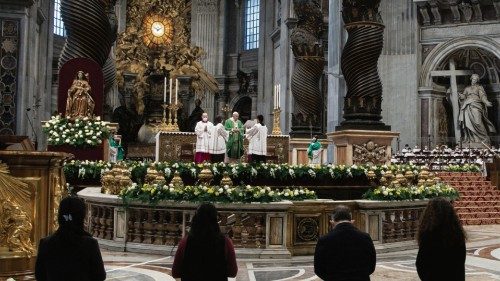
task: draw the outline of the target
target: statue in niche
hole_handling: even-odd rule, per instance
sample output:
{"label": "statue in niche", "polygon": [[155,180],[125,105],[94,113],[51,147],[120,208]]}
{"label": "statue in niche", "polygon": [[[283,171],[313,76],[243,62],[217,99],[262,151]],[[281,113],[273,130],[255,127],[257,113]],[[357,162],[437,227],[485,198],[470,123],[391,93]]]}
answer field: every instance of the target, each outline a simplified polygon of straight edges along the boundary
{"label": "statue in niche", "polygon": [[91,95],[91,88],[89,82],[89,73],[86,74],[82,71],[78,71],[77,75],[70,88],[68,91],[68,95],[67,99],[65,116],[68,118],[80,118],[87,117],[92,118],[94,114],[95,103]]}
{"label": "statue in niche", "polygon": [[495,127],[488,118],[487,113],[487,108],[492,106],[492,103],[488,101],[484,88],[479,83],[479,77],[476,73],[471,76],[471,85],[466,87],[463,92],[459,94],[459,100],[460,104],[459,113],[459,122],[462,133],[462,141],[469,143],[482,143],[489,145],[490,143],[490,139],[489,135],[496,133]]}

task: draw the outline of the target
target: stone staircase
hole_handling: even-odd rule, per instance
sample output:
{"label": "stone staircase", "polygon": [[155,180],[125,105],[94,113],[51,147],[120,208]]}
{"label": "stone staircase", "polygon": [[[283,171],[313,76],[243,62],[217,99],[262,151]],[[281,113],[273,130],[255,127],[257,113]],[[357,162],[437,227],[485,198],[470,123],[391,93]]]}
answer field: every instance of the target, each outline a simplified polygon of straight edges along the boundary
{"label": "stone staircase", "polygon": [[479,173],[442,172],[438,174],[442,181],[452,186],[459,191],[460,197],[457,201],[454,202],[454,206],[464,226],[465,225],[483,225],[500,224],[500,190]]}

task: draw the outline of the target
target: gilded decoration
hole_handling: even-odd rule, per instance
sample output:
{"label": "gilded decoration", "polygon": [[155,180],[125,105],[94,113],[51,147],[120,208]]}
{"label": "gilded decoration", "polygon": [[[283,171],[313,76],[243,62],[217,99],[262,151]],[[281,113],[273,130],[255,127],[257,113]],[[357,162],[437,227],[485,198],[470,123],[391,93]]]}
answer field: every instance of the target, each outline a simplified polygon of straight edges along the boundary
{"label": "gilded decoration", "polygon": [[21,253],[29,257],[34,256],[35,248],[31,240],[31,234],[33,226],[33,212],[31,203],[32,193],[27,183],[23,182],[15,177],[11,176],[7,165],[0,162],[0,199],[3,203],[0,206],[0,254],[17,253]]}
{"label": "gilded decoration", "polygon": [[358,145],[354,144],[353,147],[353,164],[385,164],[387,159],[387,146],[382,146],[377,144],[370,140],[362,145]]}
{"label": "gilded decoration", "polygon": [[[122,189],[126,189],[132,185],[131,174],[130,170],[126,166],[121,163],[117,163],[112,170],[106,171],[102,174],[101,181],[102,186],[101,193],[107,194],[111,194],[115,195],[119,194]],[[156,175],[154,175],[154,182],[158,179]],[[152,174],[149,172],[150,176],[148,179],[152,179]],[[150,172],[150,169],[147,171]]]}
{"label": "gilded decoration", "polygon": [[212,75],[205,71],[198,59],[206,54],[201,48],[190,44],[190,30],[191,6],[183,0],[150,0],[146,6],[142,0],[132,0],[127,2],[127,25],[125,31],[118,36],[116,53],[117,67],[117,76],[118,84],[121,89],[125,88],[124,74],[132,74],[136,76],[134,84],[134,101],[137,113],[141,116],[144,112],[144,97],[148,91],[150,82],[148,78],[151,74],[164,74],[169,73],[169,77],[174,79],[180,76],[190,76],[192,89],[198,97],[202,97],[205,92],[218,92],[218,84]]}

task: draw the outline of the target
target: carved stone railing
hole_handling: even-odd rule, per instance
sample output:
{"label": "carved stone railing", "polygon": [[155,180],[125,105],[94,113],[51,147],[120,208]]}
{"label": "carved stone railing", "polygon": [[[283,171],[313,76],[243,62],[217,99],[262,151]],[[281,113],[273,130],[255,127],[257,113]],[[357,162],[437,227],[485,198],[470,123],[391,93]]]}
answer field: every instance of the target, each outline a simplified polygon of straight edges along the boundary
{"label": "carved stone railing", "polygon": [[[232,239],[238,256],[256,258],[262,257],[285,258],[295,255],[309,255],[314,253],[315,246],[319,237],[326,234],[332,227],[329,223],[333,209],[340,204],[346,205],[351,208],[356,226],[363,231],[369,233],[376,245],[385,245],[389,243],[411,241],[405,246],[409,248],[416,247],[414,242],[420,215],[427,204],[427,200],[411,201],[374,201],[364,200],[336,201],[324,199],[291,202],[287,201],[270,203],[234,204],[216,204],[218,211],[221,231]],[[120,198],[114,195],[100,194],[100,188],[87,188],[77,194],[86,200],[87,210],[86,228],[105,248],[122,251],[154,253],[172,255],[178,243],[189,231],[194,213],[198,205],[194,203],[165,201],[154,205],[138,202],[131,202],[128,206],[124,206]]]}
{"label": "carved stone railing", "polygon": [[486,1],[484,2],[477,0],[466,1],[456,0],[443,1],[439,0],[412,0],[416,3],[420,16],[420,23],[424,26],[448,24],[453,24],[467,22],[495,21],[500,19],[500,1]]}

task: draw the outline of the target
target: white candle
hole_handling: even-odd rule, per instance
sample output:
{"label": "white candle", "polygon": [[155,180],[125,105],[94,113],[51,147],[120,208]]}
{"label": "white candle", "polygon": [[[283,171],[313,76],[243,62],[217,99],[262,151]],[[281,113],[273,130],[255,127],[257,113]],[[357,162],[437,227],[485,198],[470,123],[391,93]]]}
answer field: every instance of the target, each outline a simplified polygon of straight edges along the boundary
{"label": "white candle", "polygon": [[274,85],[273,94],[273,108],[276,109],[276,85]]}
{"label": "white candle", "polygon": [[173,87],[172,78],[170,78],[169,83],[169,104],[173,103],[172,102]]}
{"label": "white candle", "polygon": [[175,104],[179,103],[178,102],[178,95],[179,83],[178,79],[176,79],[176,83],[175,98]]}
{"label": "white candle", "polygon": [[166,102],[166,94],[167,88],[166,90],[167,86],[167,79],[168,78],[164,77],[164,86],[163,101],[164,105]]}

